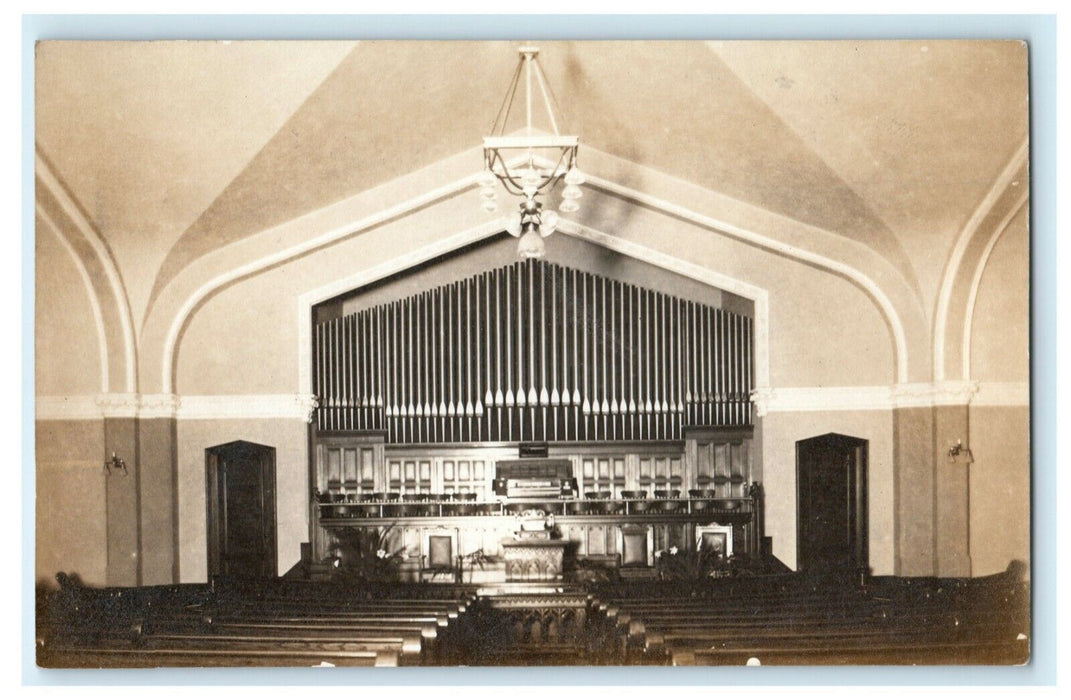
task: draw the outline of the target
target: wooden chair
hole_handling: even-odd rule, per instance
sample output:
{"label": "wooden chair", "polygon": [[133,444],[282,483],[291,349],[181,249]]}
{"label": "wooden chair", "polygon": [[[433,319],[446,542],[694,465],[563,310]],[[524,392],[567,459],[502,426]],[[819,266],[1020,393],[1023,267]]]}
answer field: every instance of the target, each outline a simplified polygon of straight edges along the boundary
{"label": "wooden chair", "polygon": [[456,529],[437,529],[426,531],[424,538],[424,545],[419,573],[420,581],[424,583],[426,573],[431,575],[430,581],[434,581],[435,577],[441,574],[446,575],[449,581],[460,583],[460,572],[458,568],[457,546],[458,534]]}
{"label": "wooden chair", "polygon": [[620,557],[620,577],[625,578],[653,578],[656,572],[653,566],[653,528],[635,525],[623,525],[618,530],[618,553]]}

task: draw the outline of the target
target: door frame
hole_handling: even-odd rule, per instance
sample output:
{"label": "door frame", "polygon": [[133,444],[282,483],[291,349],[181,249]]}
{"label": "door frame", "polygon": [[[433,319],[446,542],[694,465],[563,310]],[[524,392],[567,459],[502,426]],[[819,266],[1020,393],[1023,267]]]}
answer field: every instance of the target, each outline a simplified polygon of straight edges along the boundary
{"label": "door frame", "polygon": [[866,576],[870,570],[869,555],[868,481],[869,440],[832,432],[795,441],[796,461],[796,483],[795,487],[796,515],[796,571],[804,571],[803,560],[803,520],[801,516],[801,500],[800,496],[801,474],[801,465],[800,452],[802,444],[824,439],[830,443],[840,443],[841,446],[858,450],[859,457],[855,461],[854,488],[849,495],[849,520],[852,539],[851,545],[855,568],[859,574]]}
{"label": "door frame", "polygon": [[272,578],[278,578],[278,542],[277,519],[276,464],[276,451],[274,447],[243,440],[238,440],[205,448],[207,565],[208,579],[222,575],[222,554],[220,544],[222,518],[219,506],[221,502],[218,490],[218,470],[220,460],[240,449],[247,450],[252,448],[263,452],[267,459],[267,473],[264,480],[264,489],[270,491],[270,498],[265,499],[266,514],[264,519],[270,544],[270,574]]}

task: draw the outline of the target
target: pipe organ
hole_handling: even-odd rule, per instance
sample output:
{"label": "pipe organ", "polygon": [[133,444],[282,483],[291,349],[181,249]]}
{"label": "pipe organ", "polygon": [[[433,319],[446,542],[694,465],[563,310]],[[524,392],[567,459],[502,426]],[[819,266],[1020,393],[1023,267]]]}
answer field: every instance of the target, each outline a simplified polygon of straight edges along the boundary
{"label": "pipe organ", "polygon": [[[545,261],[526,260],[315,324],[313,336],[314,380],[319,403],[313,425],[311,541],[318,558],[329,554],[338,528],[391,529],[395,542],[421,562],[429,532],[452,532],[458,558],[478,551],[501,564],[510,534],[522,514],[539,511],[556,516],[558,537],[570,541],[568,558],[577,569],[602,558],[624,563],[624,534],[647,531],[652,547],[691,547],[702,527],[730,528],[737,553],[757,556],[761,537],[761,489],[752,479],[752,319],[713,306]],[[516,444],[539,444],[541,458],[518,458]]]}
{"label": "pipe organ", "polygon": [[411,296],[317,324],[314,331],[315,385],[320,404],[315,417],[318,432],[382,431],[388,444],[431,444],[489,442],[681,441],[686,427],[743,427],[752,425],[751,405],[753,328],[751,318],[657,291],[543,261],[527,260]]}

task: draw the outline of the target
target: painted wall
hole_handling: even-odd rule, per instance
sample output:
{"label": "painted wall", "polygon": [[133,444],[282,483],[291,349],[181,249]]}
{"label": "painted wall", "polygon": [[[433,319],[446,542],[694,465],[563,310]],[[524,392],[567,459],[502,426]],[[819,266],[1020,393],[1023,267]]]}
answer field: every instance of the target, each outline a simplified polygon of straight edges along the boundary
{"label": "painted wall", "polygon": [[202,582],[207,580],[206,470],[205,452],[207,448],[237,440],[243,440],[272,447],[276,449],[277,551],[279,574],[283,574],[300,559],[300,543],[308,541],[309,485],[307,447],[307,424],[301,420],[269,419],[222,420],[182,420],[178,422],[178,477],[180,582]]}
{"label": "painted wall", "polygon": [[[103,473],[104,435],[102,420],[37,421],[36,438],[35,578],[48,585],[55,585],[55,575],[59,572],[76,573],[86,584],[103,585],[106,581],[107,547],[105,481]],[[39,395],[89,396],[101,392],[100,355],[96,324],[87,291],[77,268],[55,232],[38,221],[35,254],[35,392]]]}
{"label": "painted wall", "polygon": [[891,411],[772,412],[762,418],[762,440],[763,474],[766,499],[766,535],[772,537],[774,555],[787,565],[795,569],[797,558],[796,495],[796,470],[795,443],[800,440],[832,432],[868,440],[868,510],[870,566],[874,575],[890,575],[894,573],[894,453]]}
{"label": "painted wall", "polygon": [[[1030,416],[1028,406],[971,406],[970,411],[970,444],[975,460],[970,469],[970,545],[973,575],[983,575],[1004,570],[1012,559],[1030,562]],[[972,326],[971,349],[972,378],[985,382],[1026,382],[1029,378],[1029,239],[1025,209],[1010,224],[994,247],[981,279]]]}
{"label": "painted wall", "polygon": [[[890,384],[894,379],[894,359],[888,328],[874,303],[859,289],[846,280],[682,222],[640,210],[617,230],[621,237],[669,255],[769,290],[771,379],[772,386],[842,386]],[[451,201],[238,282],[210,297],[192,316],[181,339],[177,356],[177,392],[183,394],[293,393],[297,391],[297,297],[303,293],[384,262],[440,239],[455,230],[442,230],[442,221],[457,221],[456,207],[472,208],[468,199],[461,202]],[[557,236],[547,239],[552,249]]]}
{"label": "painted wall", "polygon": [[1029,382],[1029,293],[1030,287],[1028,214],[1025,207],[1010,223],[993,248],[980,280],[971,329],[971,380],[990,382]]}
{"label": "painted wall", "polygon": [[876,305],[861,289],[845,279],[800,262],[743,243],[728,236],[638,207],[622,211],[604,206],[604,198],[594,196],[584,202],[603,209],[614,225],[596,226],[620,238],[769,291],[770,330],[770,384],[776,387],[880,385],[895,382],[894,357],[890,331]]}
{"label": "painted wall", "polygon": [[56,233],[39,224],[36,240],[35,293],[35,390],[38,395],[71,395],[94,394],[101,392],[101,367],[98,334],[92,309],[83,280],[70,255],[62,246]]}
{"label": "painted wall", "polygon": [[102,421],[79,420],[75,421],[39,421],[36,425],[36,501],[35,576],[38,581],[55,586],[55,576],[59,571],[76,574],[88,585],[105,585],[107,564],[106,478],[103,473],[104,429]]}
{"label": "painted wall", "polygon": [[1030,476],[1029,407],[970,407],[971,448],[976,460],[970,466],[970,551],[973,575],[985,575],[1005,570],[1013,558],[1030,563]]}

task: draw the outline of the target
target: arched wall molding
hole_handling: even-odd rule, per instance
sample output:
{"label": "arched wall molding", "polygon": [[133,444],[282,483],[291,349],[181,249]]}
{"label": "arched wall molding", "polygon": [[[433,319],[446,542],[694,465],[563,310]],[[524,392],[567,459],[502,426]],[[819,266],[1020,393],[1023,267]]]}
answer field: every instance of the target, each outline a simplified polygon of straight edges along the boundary
{"label": "arched wall molding", "polygon": [[[941,382],[946,380],[946,350],[948,341],[949,319],[954,291],[961,276],[965,258],[973,240],[979,233],[983,223],[1015,180],[1027,166],[1029,150],[1029,141],[1024,139],[960,232],[945,268],[937,301],[933,324],[933,369],[934,381]],[[1018,199],[1025,199],[1029,194],[1024,182],[1023,192]],[[962,380],[969,380],[969,375],[964,373]],[[1017,204],[1012,208],[1017,210],[1021,205]]]}
{"label": "arched wall molding", "polygon": [[897,382],[904,383],[909,380],[908,353],[908,344],[902,320],[894,304],[878,284],[861,271],[847,264],[785,242],[776,240],[699,213],[634,189],[593,176],[588,176],[588,183],[623,198],[685,220],[703,227],[717,231],[760,248],[780,254],[791,259],[811,264],[845,278],[859,287],[875,302],[889,327],[893,339]]}
{"label": "arched wall molding", "polygon": [[992,251],[1009,227],[1012,221],[1018,213],[1022,211],[1028,200],[1028,193],[1025,189],[1015,205],[993,231],[984,249],[976,266],[971,282],[964,319],[962,342],[962,375],[966,381],[971,377],[971,345],[974,313],[978,294],[983,274],[988,264]]}
{"label": "arched wall molding", "polygon": [[[162,342],[160,376],[163,393],[174,393],[177,350],[183,333],[193,313],[213,294],[233,283],[317,250],[348,239],[386,222],[400,219],[445,199],[457,196],[475,186],[479,174],[474,172],[376,212],[342,224],[336,223],[317,232],[315,228],[321,217],[328,220],[337,219],[350,201],[358,199],[360,195],[255,234],[250,239],[272,240],[281,236],[281,232],[299,222],[313,233],[298,242],[256,259],[226,270],[202,282],[178,304]],[[832,273],[846,279],[861,289],[874,301],[890,329],[893,340],[896,365],[896,381],[901,384],[908,380],[908,342],[900,312],[882,288],[870,277],[852,265],[757,232],[698,212],[587,172],[588,184],[618,197],[803,263]],[[503,220],[498,219],[445,240],[433,248],[445,252],[478,239],[465,236],[488,235],[503,228]],[[807,235],[836,235],[777,216]],[[405,190],[406,177],[388,183],[397,190]],[[428,170],[436,170],[434,165],[418,171],[426,187]],[[299,386],[306,386],[304,378],[299,373]],[[302,298],[299,313],[308,300]],[[656,173],[659,178],[674,179],[667,176]],[[321,292],[327,295],[331,284]],[[447,160],[457,163],[457,156]],[[639,170],[643,166],[629,164]],[[338,286],[338,294],[346,290]],[[614,158],[599,153],[599,157]]]}
{"label": "arched wall molding", "polygon": [[50,230],[59,241],[70,257],[74,264],[83,283],[91,308],[97,335],[100,366],[101,393],[106,393],[110,390],[109,375],[109,361],[107,335],[100,303],[86,266],[71,243],[67,239],[59,227],[45,209],[38,204],[35,211],[44,224],[44,228]]}
{"label": "arched wall molding", "polygon": [[38,179],[55,199],[64,213],[88,242],[103,269],[115,301],[122,334],[124,358],[124,392],[133,394],[137,389],[137,353],[132,314],[120,273],[110,250],[99,233],[85,217],[81,210],[51,167],[38,148],[35,152],[35,173]]}
{"label": "arched wall molding", "polygon": [[405,201],[349,224],[339,226],[318,234],[301,243],[283,249],[230,270],[207,281],[185,300],[174,317],[164,340],[161,383],[164,393],[172,393],[175,379],[175,357],[179,341],[193,311],[213,294],[231,284],[280,264],[357,235],[373,227],[399,217],[413,213],[447,197],[453,196],[474,186],[478,174],[474,174]]}
{"label": "arched wall molding", "polygon": [[333,281],[299,295],[297,312],[298,318],[297,338],[298,378],[299,394],[312,396],[312,343],[311,339],[312,321],[312,308],[317,304],[349,291],[385,278],[494,235],[504,230],[506,220],[499,218],[476,227],[471,228],[386,261],[372,267]]}
{"label": "arched wall molding", "polygon": [[[311,356],[312,307],[345,292],[362,287],[498,233],[505,228],[505,219],[497,219],[401,255],[380,264],[303,293],[298,298],[298,361],[299,391],[302,395],[312,395]],[[768,332],[769,314],[768,291],[756,286],[580,224],[563,218],[558,225],[558,231],[695,280],[751,300],[755,308],[755,350],[756,386],[762,389],[769,386],[769,369]]]}
{"label": "arched wall molding", "polygon": [[559,225],[559,231],[596,244],[614,251],[745,298],[754,303],[755,340],[755,371],[756,389],[768,388],[770,380],[769,347],[769,294],[766,289],[644,246],[568,220],[562,220]]}

